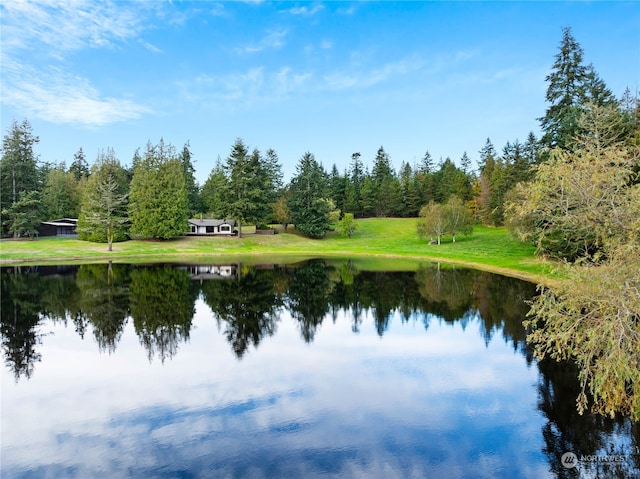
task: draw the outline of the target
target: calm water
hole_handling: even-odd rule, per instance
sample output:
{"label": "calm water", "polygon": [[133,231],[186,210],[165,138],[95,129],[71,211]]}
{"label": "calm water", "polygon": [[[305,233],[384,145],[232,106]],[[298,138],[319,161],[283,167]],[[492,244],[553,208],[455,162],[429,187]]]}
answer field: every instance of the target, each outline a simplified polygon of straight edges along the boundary
{"label": "calm water", "polygon": [[[421,265],[417,271],[365,272],[349,261],[312,261],[290,265],[147,266],[117,265],[2,269],[2,478],[263,478],[364,477],[368,478],[575,477],[632,477],[640,475],[640,427],[626,420],[577,415],[574,402],[579,390],[574,369],[568,364],[535,361],[526,347],[521,322],[536,288],[529,283],[471,270]],[[560,458],[569,451],[584,459],[574,468],[563,467]],[[622,454],[616,462],[588,460],[587,455]]]}

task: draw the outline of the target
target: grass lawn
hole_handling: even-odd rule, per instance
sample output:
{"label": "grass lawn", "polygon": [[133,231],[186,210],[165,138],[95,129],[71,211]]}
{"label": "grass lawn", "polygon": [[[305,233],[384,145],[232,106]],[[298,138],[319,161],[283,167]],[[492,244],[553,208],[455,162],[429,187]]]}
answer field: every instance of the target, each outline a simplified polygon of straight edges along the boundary
{"label": "grass lawn", "polygon": [[514,240],[505,228],[476,227],[471,237],[459,235],[455,244],[446,236],[442,245],[429,245],[427,240],[417,238],[415,218],[373,218],[357,220],[358,229],[351,239],[341,237],[338,233],[330,232],[323,240],[314,240],[303,237],[292,230],[271,236],[255,235],[252,228],[243,227],[243,238],[205,237],[188,236],[166,241],[134,240],[113,244],[113,252],[107,252],[107,244],[91,243],[75,239],[47,237],[34,240],[0,240],[0,264],[31,264],[108,261],[113,260],[120,262],[181,261],[199,262],[210,256],[219,261],[229,258],[261,256],[262,262],[266,256],[269,262],[282,262],[311,257],[352,257],[373,267],[377,259],[383,257],[412,260],[438,261],[464,265],[527,279],[540,283],[550,284],[559,279],[558,273],[554,272],[553,264],[534,257],[534,248]]}

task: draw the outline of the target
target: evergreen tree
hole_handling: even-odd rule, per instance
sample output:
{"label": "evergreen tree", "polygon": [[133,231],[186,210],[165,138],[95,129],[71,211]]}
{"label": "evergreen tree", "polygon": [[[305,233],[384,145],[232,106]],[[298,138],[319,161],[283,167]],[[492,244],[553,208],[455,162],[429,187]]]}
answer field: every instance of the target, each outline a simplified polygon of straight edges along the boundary
{"label": "evergreen tree", "polygon": [[273,149],[271,148],[266,151],[263,163],[263,167],[266,174],[268,191],[274,197],[270,200],[274,202],[274,199],[283,188],[284,186],[282,167],[280,163],[278,153]]}
{"label": "evergreen tree", "polygon": [[353,212],[356,217],[362,216],[361,193],[362,185],[365,176],[364,167],[360,159],[361,155],[358,151],[352,154],[352,159],[350,167],[350,186],[348,185],[349,190],[348,200],[349,200],[345,206],[345,210],[348,211]]}
{"label": "evergreen tree", "polygon": [[417,216],[422,203],[421,195],[417,177],[415,176],[410,164],[406,163],[403,163],[400,170],[400,179],[402,199],[403,208],[402,212],[402,216],[407,217],[413,217]]}
{"label": "evergreen tree", "polygon": [[69,168],[69,172],[73,174],[76,180],[79,181],[83,178],[87,178],[89,176],[90,170],[83,151],[81,146],[78,151],[74,154],[74,158]]}
{"label": "evergreen tree", "polygon": [[13,122],[8,133],[3,137],[2,150],[2,157],[0,161],[0,211],[7,210],[20,199],[20,195],[40,190],[38,165],[34,150],[34,146],[39,142],[39,138],[34,135],[29,121],[25,120],[20,124]]}
{"label": "evergreen tree", "polygon": [[2,210],[3,225],[8,233],[12,233],[16,238],[25,234],[32,239],[37,232],[38,227],[43,220],[43,208],[41,198],[41,193],[38,191],[23,192],[19,196],[18,201],[14,202],[9,208]]}
{"label": "evergreen tree", "polygon": [[483,224],[495,224],[495,209],[497,205],[498,194],[502,187],[499,181],[502,177],[502,164],[496,154],[495,148],[489,138],[487,138],[485,145],[479,152],[480,157],[479,166],[480,175],[478,182],[478,195],[476,199],[477,206],[476,207],[477,213]]}
{"label": "evergreen tree", "polygon": [[373,194],[375,206],[375,216],[388,216],[398,209],[399,195],[397,185],[392,187],[392,182],[395,178],[395,173],[391,165],[390,158],[382,146],[378,150],[374,162],[371,176],[373,184]]}
{"label": "evergreen tree", "polygon": [[434,180],[436,188],[435,197],[436,202],[444,204],[455,191],[457,171],[459,171],[451,159],[447,157],[444,162],[441,163],[439,170],[434,175]]}
{"label": "evergreen tree", "polygon": [[229,187],[227,178],[220,158],[218,158],[216,163],[209,176],[202,187],[201,194],[201,201],[203,205],[203,211],[214,218],[224,218],[227,213],[227,205],[229,194]]}
{"label": "evergreen tree", "polygon": [[587,101],[602,107],[614,103],[615,99],[592,65],[584,66],[583,61],[584,51],[573,36],[570,28],[566,26],[563,30],[563,37],[551,72],[545,79],[548,83],[546,95],[546,100],[550,105],[547,109],[544,117],[540,118],[541,126],[544,134],[541,140],[542,145],[548,149],[554,148],[569,149],[581,146],[575,143],[581,134],[578,120]]}
{"label": "evergreen tree", "polygon": [[334,163],[329,178],[329,184],[330,196],[336,207],[340,210],[343,215],[346,211],[345,209],[346,199],[347,177],[340,174],[336,165]]}
{"label": "evergreen tree", "polygon": [[225,170],[228,181],[227,215],[237,220],[239,228],[239,236],[242,236],[242,222],[248,222],[258,225],[266,220],[271,212],[271,204],[274,200],[274,193],[272,184],[273,178],[270,178],[266,168],[257,149],[250,155],[247,147],[241,139],[237,139],[226,161]]}
{"label": "evergreen tree", "polygon": [[525,143],[523,146],[523,154],[530,168],[535,165],[539,162],[539,142],[532,130],[528,135]]}
{"label": "evergreen tree", "polygon": [[257,161],[258,180],[262,184],[261,191],[262,196],[261,200],[262,206],[262,210],[260,222],[266,222],[273,214],[273,207],[278,198],[280,193],[283,188],[283,178],[282,169],[277,152],[273,149],[268,149],[263,157],[257,150],[254,150],[254,154]]}
{"label": "evergreen tree", "polygon": [[360,209],[362,217],[371,217],[376,215],[376,190],[374,182],[370,176],[366,174],[363,179],[360,190]]}
{"label": "evergreen tree", "polygon": [[464,151],[462,156],[460,160],[460,168],[465,175],[470,175],[472,172],[471,164],[471,160],[468,155],[466,151]]}
{"label": "evergreen tree", "polygon": [[292,221],[299,231],[313,238],[322,238],[330,228],[329,216],[331,208],[328,199],[326,174],[321,166],[315,159],[314,155],[308,152],[301,157],[296,168],[296,175],[291,179],[289,205]]}
{"label": "evergreen tree", "polygon": [[78,218],[80,211],[80,207],[82,196],[82,188],[87,177],[81,176],[78,180],[72,171],[65,171],[64,164],[49,170],[43,192],[42,199],[45,215],[47,219],[62,218]]}
{"label": "evergreen tree", "polygon": [[585,86],[586,102],[588,102],[600,106],[614,105],[616,101],[615,97],[611,91],[597,73],[592,63],[586,69]]}
{"label": "evergreen tree", "polygon": [[494,146],[488,137],[484,146],[479,152],[480,157],[478,167],[480,173],[482,173],[486,166],[487,161],[491,160],[492,165],[495,160],[496,156],[495,146]]}
{"label": "evergreen tree", "polygon": [[195,178],[195,169],[192,160],[192,154],[190,150],[189,142],[186,142],[180,154],[180,159],[182,163],[185,180],[185,186],[187,193],[187,211],[188,217],[192,218],[198,213],[202,212],[202,206],[200,200],[200,192],[199,186]]}
{"label": "evergreen tree", "polygon": [[421,197],[421,204],[427,204],[432,201],[435,201],[436,195],[436,190],[434,177],[435,169],[433,159],[429,151],[426,152],[420,163],[416,168],[416,176],[417,184]]}
{"label": "evergreen tree", "polygon": [[165,145],[162,138],[157,146],[148,143],[144,156],[135,168],[131,186],[129,212],[131,223],[131,235],[139,237],[161,239],[168,239],[182,235],[187,231],[187,195],[183,164],[172,145]]}

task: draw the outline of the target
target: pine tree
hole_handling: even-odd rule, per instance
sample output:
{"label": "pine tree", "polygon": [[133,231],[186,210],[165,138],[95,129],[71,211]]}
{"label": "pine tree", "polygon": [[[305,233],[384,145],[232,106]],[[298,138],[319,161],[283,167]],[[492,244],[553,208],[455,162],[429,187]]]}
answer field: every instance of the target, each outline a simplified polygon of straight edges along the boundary
{"label": "pine tree", "polygon": [[0,161],[0,211],[7,210],[20,199],[20,195],[40,190],[39,175],[37,161],[34,151],[34,146],[39,142],[39,138],[34,135],[29,121],[25,120],[20,124],[13,122],[8,133],[3,137],[2,150],[2,157]]}
{"label": "pine tree", "polygon": [[543,147],[550,149],[554,148],[571,149],[581,146],[575,142],[582,133],[578,121],[586,104],[590,103],[600,106],[610,105],[615,102],[614,96],[596,72],[592,64],[585,66],[583,62],[584,51],[572,34],[570,27],[564,27],[563,32],[563,37],[550,74],[545,79],[548,83],[546,95],[546,100],[550,105],[546,111],[545,116],[539,119],[544,134],[541,140]]}
{"label": "pine tree", "polygon": [[237,139],[225,163],[225,171],[228,181],[228,193],[226,215],[237,220],[238,224],[239,238],[242,234],[242,222],[248,222],[258,225],[266,220],[272,211],[271,205],[275,200],[275,193],[273,185],[274,178],[272,173],[268,172],[273,168],[266,166],[257,148],[250,154],[242,139]]}
{"label": "pine tree", "polygon": [[186,142],[180,154],[180,159],[182,163],[185,180],[185,185],[187,193],[187,209],[189,218],[193,217],[198,213],[202,212],[202,206],[200,200],[200,189],[195,177],[195,169],[192,160],[192,155],[189,142]]}
{"label": "pine tree", "polygon": [[219,157],[209,176],[202,187],[201,194],[201,199],[203,211],[214,218],[223,218],[228,213],[226,212],[229,193],[229,187],[228,182],[221,159]]}
{"label": "pine tree", "polygon": [[88,164],[82,147],[80,147],[78,151],[74,154],[74,158],[69,168],[69,172],[73,174],[77,181],[79,181],[83,178],[87,178],[90,172]]}
{"label": "pine tree", "polygon": [[313,238],[322,238],[331,227],[329,221],[330,206],[328,198],[326,174],[321,166],[315,159],[314,155],[308,152],[301,157],[296,168],[296,173],[290,184],[289,206],[292,220],[298,230]]}
{"label": "pine tree", "polygon": [[375,207],[375,216],[389,216],[392,212],[398,208],[398,192],[393,192],[398,188],[391,185],[396,176],[391,165],[390,158],[382,146],[378,150],[375,158],[371,176],[373,184],[373,195]]}
{"label": "pine tree", "polygon": [[340,210],[343,215],[346,211],[345,209],[346,197],[347,177],[340,174],[336,164],[333,164],[329,179],[329,184],[330,196],[336,207]]}
{"label": "pine tree", "polygon": [[86,179],[85,175],[77,179],[73,171],[65,171],[64,164],[60,166],[53,168],[48,172],[42,196],[43,205],[45,213],[45,217],[49,219],[60,218],[78,218],[80,211],[81,199],[82,193],[81,189]]}
{"label": "pine tree", "polygon": [[19,196],[18,201],[14,202],[9,208],[2,210],[3,225],[9,233],[12,233],[16,238],[26,233],[32,240],[37,231],[37,229],[43,220],[43,208],[41,198],[41,193],[38,191],[23,192]]}
{"label": "pine tree", "polygon": [[362,185],[365,176],[362,162],[360,159],[361,155],[358,151],[352,154],[352,159],[350,167],[350,185],[347,187],[351,189],[348,196],[349,200],[345,206],[345,211],[353,212],[355,217],[359,217],[362,216],[361,194]]}

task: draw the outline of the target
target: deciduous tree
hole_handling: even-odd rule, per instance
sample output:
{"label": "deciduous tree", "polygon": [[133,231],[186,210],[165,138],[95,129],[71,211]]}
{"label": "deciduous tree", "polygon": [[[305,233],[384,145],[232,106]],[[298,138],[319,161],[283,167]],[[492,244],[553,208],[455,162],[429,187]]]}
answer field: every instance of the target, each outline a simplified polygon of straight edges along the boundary
{"label": "deciduous tree", "polygon": [[457,234],[462,233],[468,236],[473,230],[473,219],[471,213],[460,198],[454,195],[448,201],[444,206],[443,211],[445,218],[448,233],[452,235],[453,242],[455,243]]}
{"label": "deciduous tree", "polygon": [[101,233],[104,234],[102,241],[106,240],[108,244],[108,251],[112,251],[112,245],[115,238],[124,236],[129,219],[126,211],[128,194],[123,194],[119,193],[119,186],[116,180],[113,176],[109,176],[104,180],[98,184],[95,190],[87,192],[85,207],[86,208],[83,225],[80,229],[85,228],[94,236]]}
{"label": "deciduous tree", "polygon": [[352,213],[346,213],[341,221],[339,226],[341,234],[350,239],[357,229],[357,224],[355,221]]}
{"label": "deciduous tree", "polygon": [[[110,177],[117,187],[113,195],[126,196],[129,191],[128,173],[122,166],[117,158],[113,149],[108,148],[99,152],[88,179],[84,183],[80,211],[77,228],[79,239],[96,242],[107,242],[107,233],[104,228],[91,219],[100,214],[94,208],[101,203],[96,197],[99,185],[106,183]],[[114,229],[112,238],[114,242],[127,240],[128,236],[128,224],[120,224],[123,227]],[[119,213],[119,216],[127,216],[127,211]]]}
{"label": "deciduous tree", "polygon": [[447,229],[447,222],[443,206],[440,204],[432,201],[429,204],[422,207],[419,214],[419,218],[417,222],[417,232],[420,237],[428,237],[433,239],[434,235],[437,239],[437,244],[441,245],[441,238],[445,233]]}

